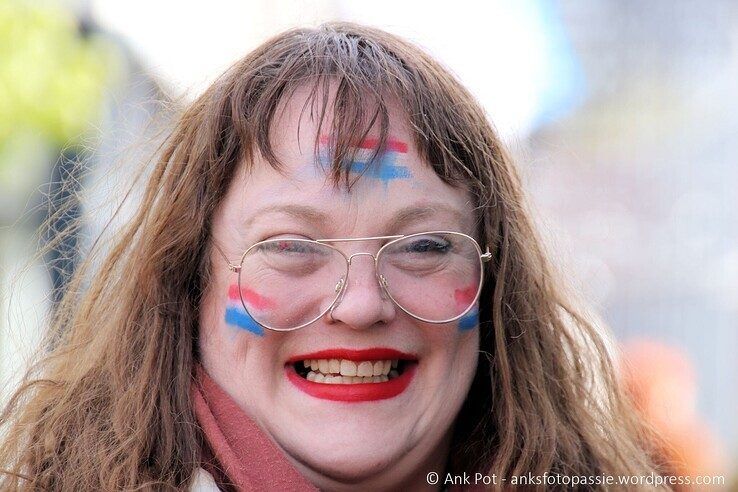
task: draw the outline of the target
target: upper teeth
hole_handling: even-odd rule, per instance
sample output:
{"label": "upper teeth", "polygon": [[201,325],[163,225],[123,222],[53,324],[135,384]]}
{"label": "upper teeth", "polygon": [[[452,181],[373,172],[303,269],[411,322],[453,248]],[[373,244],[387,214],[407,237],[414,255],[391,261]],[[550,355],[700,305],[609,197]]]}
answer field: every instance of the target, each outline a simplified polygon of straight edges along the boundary
{"label": "upper teeth", "polygon": [[396,368],[398,364],[398,360],[353,361],[342,359],[315,359],[303,361],[305,367],[312,369],[312,371],[321,373],[325,375],[338,375],[355,377],[388,376],[392,368]]}

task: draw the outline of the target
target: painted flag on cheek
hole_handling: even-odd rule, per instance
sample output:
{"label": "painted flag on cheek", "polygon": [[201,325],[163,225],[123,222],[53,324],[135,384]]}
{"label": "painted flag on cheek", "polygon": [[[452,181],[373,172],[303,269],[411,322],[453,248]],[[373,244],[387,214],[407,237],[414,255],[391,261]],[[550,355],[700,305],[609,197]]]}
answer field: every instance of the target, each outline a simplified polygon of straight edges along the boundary
{"label": "painted flag on cheek", "polygon": [[240,294],[238,285],[234,284],[229,287],[227,307],[225,314],[225,322],[229,325],[245,330],[260,336],[264,336],[264,330],[245,309],[241,301],[242,296],[244,301],[251,309],[258,310],[272,309],[275,307],[273,301],[260,295],[256,292],[245,287],[241,289]]}

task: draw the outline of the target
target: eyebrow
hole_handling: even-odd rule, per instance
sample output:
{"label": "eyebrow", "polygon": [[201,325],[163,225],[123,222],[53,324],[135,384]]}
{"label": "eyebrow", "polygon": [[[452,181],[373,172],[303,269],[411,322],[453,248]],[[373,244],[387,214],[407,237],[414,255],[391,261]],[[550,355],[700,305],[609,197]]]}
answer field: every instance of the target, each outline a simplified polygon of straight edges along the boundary
{"label": "eyebrow", "polygon": [[387,230],[393,232],[399,230],[402,226],[432,218],[439,215],[446,215],[457,221],[461,227],[467,222],[465,215],[460,210],[441,203],[430,203],[425,205],[407,207],[400,210],[393,216],[388,225]]}
{"label": "eyebrow", "polygon": [[[468,215],[455,208],[439,202],[432,202],[419,205],[409,206],[399,210],[390,220],[386,227],[386,231],[395,232],[404,226],[440,215],[444,215],[458,222],[460,226],[467,226],[470,221]],[[321,226],[335,222],[329,215],[317,208],[309,206],[296,204],[275,204],[256,210],[252,216],[246,220],[244,224],[245,228],[249,228],[257,218],[267,214],[285,214],[299,220],[307,222],[317,226]]]}
{"label": "eyebrow", "polygon": [[244,226],[248,228],[261,216],[267,214],[275,214],[279,213],[291,216],[296,219],[318,224],[329,219],[328,215],[318,209],[313,207],[295,204],[275,204],[258,209],[245,221]]}

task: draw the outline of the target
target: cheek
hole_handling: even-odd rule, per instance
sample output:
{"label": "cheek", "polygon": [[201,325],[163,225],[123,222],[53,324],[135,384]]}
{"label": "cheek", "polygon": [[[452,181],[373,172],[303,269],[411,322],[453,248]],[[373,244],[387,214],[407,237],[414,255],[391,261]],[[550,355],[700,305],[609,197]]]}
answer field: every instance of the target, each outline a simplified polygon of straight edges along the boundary
{"label": "cheek", "polygon": [[478,284],[475,280],[475,282],[464,287],[455,289],[454,294],[454,299],[456,303],[458,308],[464,309],[469,306],[474,299],[476,295],[478,288]]}
{"label": "cheek", "polygon": [[458,330],[462,332],[472,330],[478,327],[479,323],[479,312],[476,306],[471,309],[471,310],[458,320]]}
{"label": "cheek", "polygon": [[[474,283],[462,288],[456,289],[454,293],[454,298],[458,309],[462,310],[466,309],[476,296],[478,288],[478,283]],[[475,306],[459,319],[457,324],[458,330],[462,332],[475,329],[479,324],[479,313],[478,306]]]}
{"label": "cheek", "polygon": [[240,329],[261,337],[264,335],[264,330],[249,314],[244,308],[241,301],[241,295],[244,301],[258,308],[267,308],[271,305],[271,301],[261,296],[245,287],[240,294],[238,285],[234,283],[229,286],[225,312],[225,323],[230,326]]}

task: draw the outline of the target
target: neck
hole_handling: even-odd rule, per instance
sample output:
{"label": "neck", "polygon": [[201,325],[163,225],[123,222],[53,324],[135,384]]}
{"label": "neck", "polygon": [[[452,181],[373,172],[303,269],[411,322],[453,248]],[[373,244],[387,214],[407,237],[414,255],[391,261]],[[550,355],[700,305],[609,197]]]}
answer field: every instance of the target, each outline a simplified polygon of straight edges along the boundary
{"label": "neck", "polygon": [[453,426],[442,438],[440,442],[417,446],[387,467],[376,473],[363,477],[338,477],[312,467],[295,457],[288,450],[282,449],[288,459],[302,475],[320,490],[336,491],[353,490],[373,490],[382,491],[386,490],[423,491],[438,490],[439,486],[427,484],[426,475],[432,471],[442,476],[446,467],[452,436]]}

